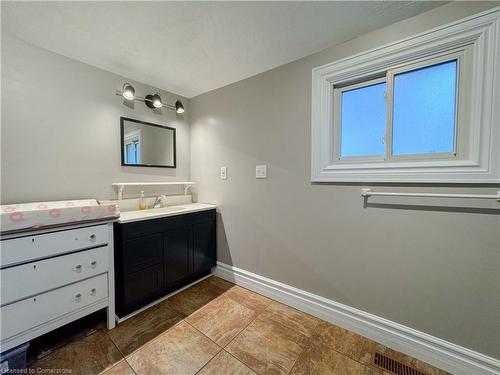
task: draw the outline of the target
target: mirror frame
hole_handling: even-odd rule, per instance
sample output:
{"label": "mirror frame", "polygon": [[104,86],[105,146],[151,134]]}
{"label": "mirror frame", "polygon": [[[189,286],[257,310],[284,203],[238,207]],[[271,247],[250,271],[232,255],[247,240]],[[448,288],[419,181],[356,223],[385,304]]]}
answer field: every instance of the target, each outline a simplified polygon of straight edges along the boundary
{"label": "mirror frame", "polygon": [[[147,122],[125,117],[121,116],[120,119],[120,125],[121,161],[121,166],[132,167],[145,167],[168,168],[176,168],[177,161],[176,152],[176,129],[171,127],[166,126]],[[171,130],[173,131],[173,165],[171,166],[164,165],[144,164],[125,164],[124,143],[124,121],[128,121],[150,126]]]}

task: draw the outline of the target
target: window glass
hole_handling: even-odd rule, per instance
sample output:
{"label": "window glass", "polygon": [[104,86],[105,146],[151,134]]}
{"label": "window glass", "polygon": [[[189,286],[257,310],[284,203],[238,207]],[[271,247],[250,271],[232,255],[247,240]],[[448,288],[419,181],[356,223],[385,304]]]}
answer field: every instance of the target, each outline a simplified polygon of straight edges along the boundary
{"label": "window glass", "polygon": [[126,159],[125,163],[128,164],[140,164],[139,155],[139,143],[135,141],[134,142],[128,143],[125,145],[126,149]]}
{"label": "window glass", "polygon": [[457,60],[446,62],[399,74],[394,75],[393,114],[393,126],[392,147],[393,155],[427,154],[434,153],[454,153],[455,137],[456,88],[457,74]]}
{"label": "window glass", "polygon": [[139,144],[138,142],[134,142],[134,155],[136,165],[141,163],[139,156]]}
{"label": "window glass", "polygon": [[367,156],[377,156],[385,154],[385,147],[384,140],[386,128],[386,104],[384,96],[386,89],[386,83],[384,82],[349,90],[342,91],[341,96],[340,142],[340,157]]}

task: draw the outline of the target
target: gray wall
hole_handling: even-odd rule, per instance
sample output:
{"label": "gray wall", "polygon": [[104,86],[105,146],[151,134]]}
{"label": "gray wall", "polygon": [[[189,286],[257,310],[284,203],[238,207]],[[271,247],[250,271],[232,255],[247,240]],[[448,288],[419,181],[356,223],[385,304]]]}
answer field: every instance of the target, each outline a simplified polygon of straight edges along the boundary
{"label": "gray wall", "polygon": [[[124,105],[122,99],[114,94],[128,79],[90,66],[28,44],[2,32],[2,62],[1,195],[1,204],[33,201],[87,198],[109,199],[115,197],[111,182],[137,181],[190,180],[190,135],[188,119],[189,103],[187,99],[132,81],[138,95],[159,92],[166,103],[174,103],[177,98],[182,100],[186,108],[186,116],[179,116],[173,111],[164,109],[159,113],[155,113],[140,102],[135,102],[134,109]],[[120,167],[120,145],[119,116],[124,116],[177,128],[177,169],[129,167]],[[127,190],[133,194],[138,191]]]}
{"label": "gray wall", "polygon": [[[437,201],[377,200],[383,205],[364,208],[359,185],[351,184],[314,185],[310,183],[311,68],[476,13],[499,3],[452,3],[270,71],[191,99],[191,148],[192,178],[199,183],[196,190],[199,201],[217,203],[220,207],[218,242],[219,260],[400,323],[500,359],[500,219],[497,202],[438,201],[443,207],[414,207],[407,204],[430,205]],[[377,189],[448,192],[495,193],[498,187],[378,186]],[[255,164],[267,164],[269,178],[255,180]],[[228,166],[228,180],[219,180],[219,166]],[[482,205],[483,210],[468,209],[467,205]]]}

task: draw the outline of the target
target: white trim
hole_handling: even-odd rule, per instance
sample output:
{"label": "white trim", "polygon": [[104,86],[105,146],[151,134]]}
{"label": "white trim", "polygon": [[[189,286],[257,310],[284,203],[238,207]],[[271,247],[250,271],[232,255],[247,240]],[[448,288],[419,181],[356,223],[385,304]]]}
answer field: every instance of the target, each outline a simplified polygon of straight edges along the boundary
{"label": "white trim", "polygon": [[283,303],[371,339],[393,349],[411,356],[456,375],[500,375],[500,360],[476,352],[405,326],[331,300],[233,266],[218,262],[213,274]]}
{"label": "white trim", "polygon": [[124,143],[137,141],[140,143],[141,143],[142,135],[142,130],[138,129],[134,130],[124,134]]}
{"label": "white trim", "polygon": [[108,223],[108,234],[109,238],[108,247],[108,271],[107,275],[108,279],[108,296],[107,319],[107,328],[112,330],[115,326],[115,287],[114,254],[114,223]]}
{"label": "white trim", "polygon": [[[493,104],[500,102],[500,17],[500,7],[477,15],[421,33],[415,36],[312,69],[312,81],[311,182],[387,182],[458,183],[500,183],[500,107]],[[454,159],[387,161],[370,161],[347,164],[335,163],[333,159],[334,152],[334,99],[333,86],[352,81],[357,81],[382,74],[390,68],[463,50],[466,73],[461,78],[460,87],[467,87],[465,94],[459,92],[459,117],[458,132],[463,126],[467,130],[461,134],[464,143],[459,143],[466,152]]]}

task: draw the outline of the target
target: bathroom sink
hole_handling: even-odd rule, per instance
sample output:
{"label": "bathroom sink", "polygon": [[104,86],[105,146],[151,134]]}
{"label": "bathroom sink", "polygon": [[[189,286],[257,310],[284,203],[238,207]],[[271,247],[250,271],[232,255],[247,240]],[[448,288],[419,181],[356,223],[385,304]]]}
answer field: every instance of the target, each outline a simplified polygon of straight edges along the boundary
{"label": "bathroom sink", "polygon": [[168,207],[154,208],[153,208],[145,210],[143,211],[154,213],[166,213],[180,211],[188,209],[186,207],[178,206],[166,206]]}

